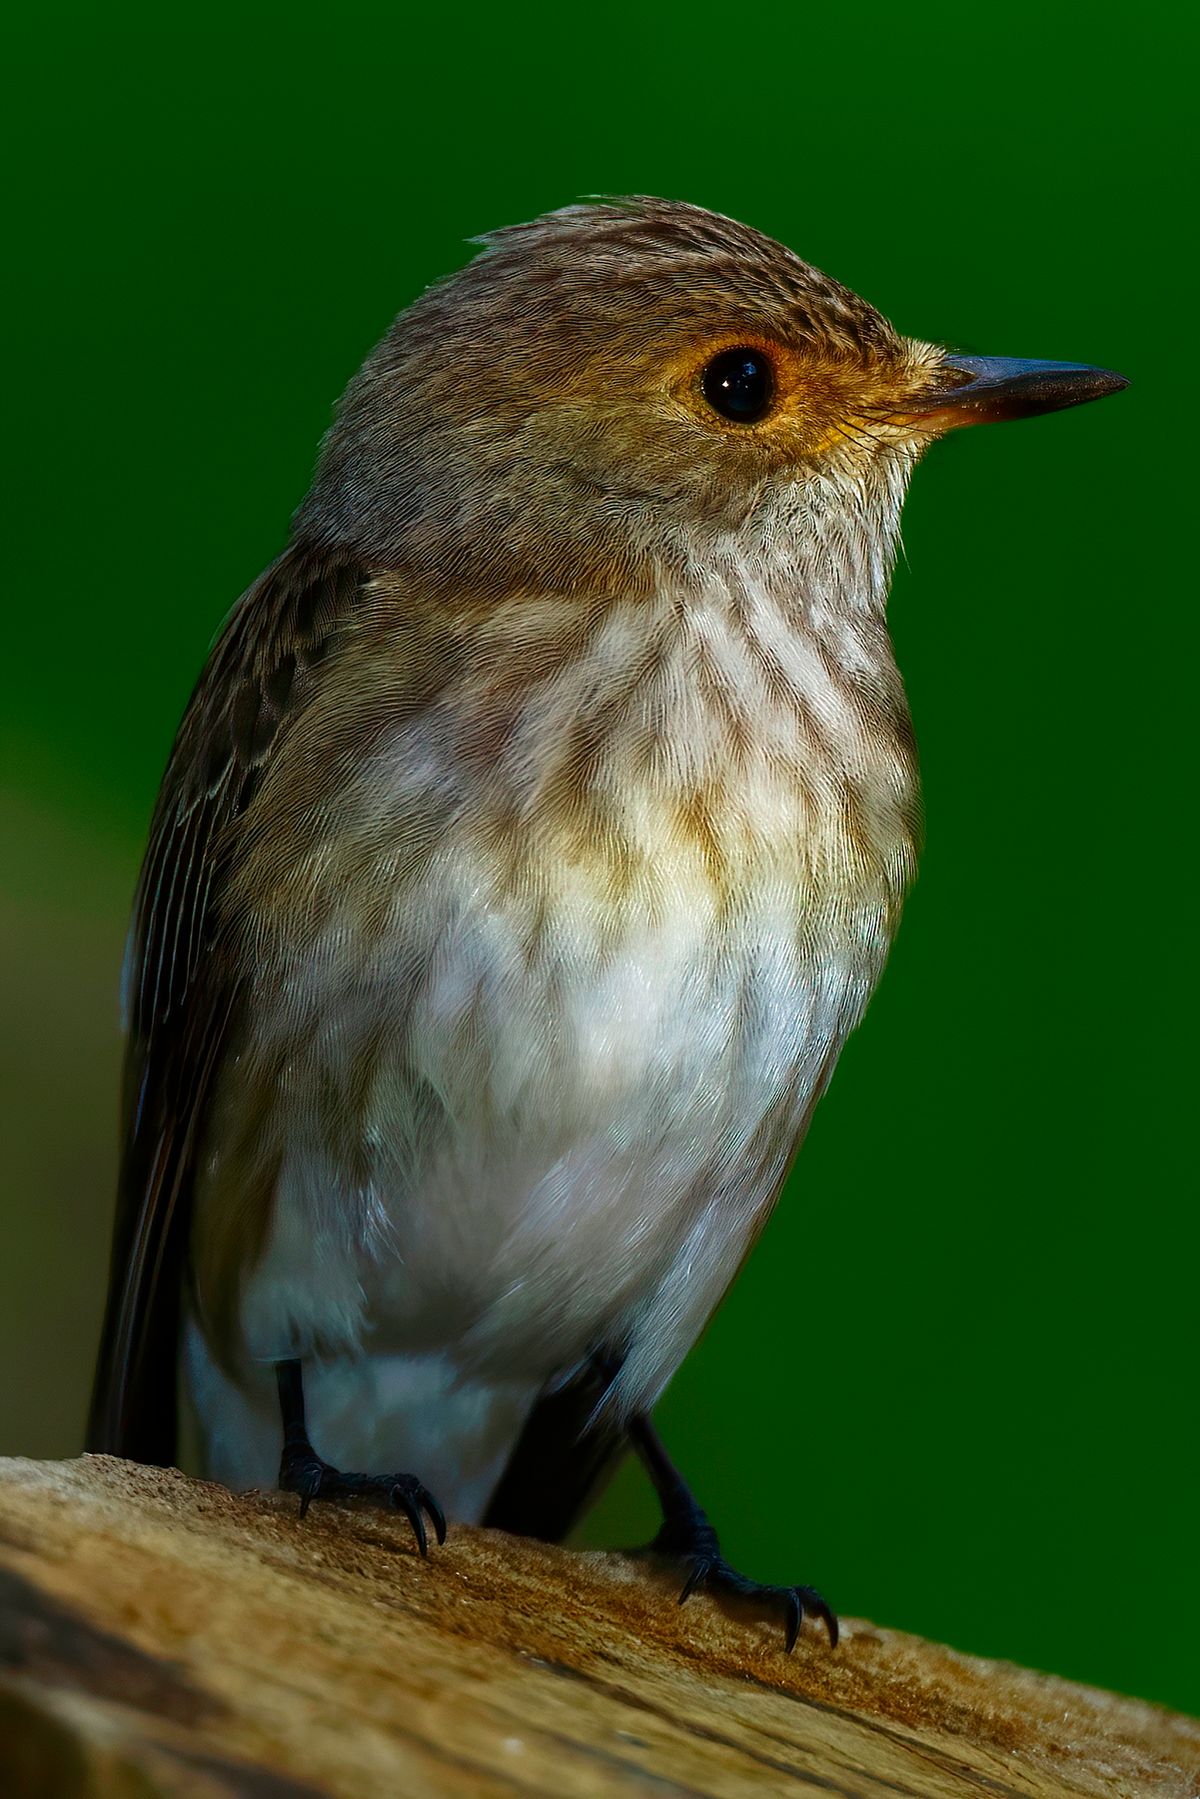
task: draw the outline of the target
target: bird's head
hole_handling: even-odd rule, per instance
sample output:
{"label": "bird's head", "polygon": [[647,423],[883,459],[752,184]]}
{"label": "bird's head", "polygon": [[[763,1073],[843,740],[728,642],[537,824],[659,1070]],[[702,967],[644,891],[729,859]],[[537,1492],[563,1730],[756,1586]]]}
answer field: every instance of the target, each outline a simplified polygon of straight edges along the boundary
{"label": "bird's head", "polygon": [[800,556],[819,516],[822,539],[891,541],[908,474],[925,445],[951,426],[1054,409],[1114,391],[1123,378],[1080,366],[964,358],[901,335],[869,304],[780,245],[743,225],[693,206],[642,198],[577,206],[486,236],[484,253],[402,313],[351,384],[325,445],[315,487],[300,515],[300,529],[373,562],[471,592],[635,590],[733,540],[751,555]]}

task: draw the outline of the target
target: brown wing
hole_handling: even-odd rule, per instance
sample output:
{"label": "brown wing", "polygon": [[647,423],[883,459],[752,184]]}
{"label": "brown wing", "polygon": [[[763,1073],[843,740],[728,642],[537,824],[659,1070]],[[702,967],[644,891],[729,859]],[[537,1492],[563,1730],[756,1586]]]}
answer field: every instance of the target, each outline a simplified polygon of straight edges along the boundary
{"label": "brown wing", "polygon": [[137,893],[125,972],[128,1039],[123,1094],[124,1133],[108,1299],[87,1433],[87,1449],[154,1463],[170,1463],[175,1455],[177,1354],[193,1167],[216,1065],[240,995],[213,939],[214,903],[228,874],[229,828],[248,804],[276,743],[305,705],[337,626],[349,618],[363,576],[356,566],[337,556],[294,544],[239,601],[217,640],[180,726],[159,797]]}

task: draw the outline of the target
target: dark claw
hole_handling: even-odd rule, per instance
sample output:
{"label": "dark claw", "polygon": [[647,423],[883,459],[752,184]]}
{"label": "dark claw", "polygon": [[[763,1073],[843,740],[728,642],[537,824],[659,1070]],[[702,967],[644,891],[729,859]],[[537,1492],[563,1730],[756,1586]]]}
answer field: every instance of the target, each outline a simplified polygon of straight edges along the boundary
{"label": "dark claw", "polygon": [[300,1499],[299,1516],[302,1521],[306,1516],[312,1501],[320,1492],[323,1470],[319,1462],[303,1462],[294,1471],[285,1466],[281,1471],[281,1485],[297,1492]]}
{"label": "dark claw", "polygon": [[647,1414],[636,1416],[627,1425],[628,1434],[654,1485],[663,1507],[663,1522],[647,1552],[683,1570],[686,1578],[678,1601],[681,1606],[701,1584],[715,1601],[745,1615],[746,1611],[783,1620],[786,1650],[793,1651],[807,1612],[824,1619],[832,1647],[837,1645],[837,1620],[821,1595],[809,1586],[780,1587],[756,1581],[743,1575],[723,1557],[717,1532],[670,1459]]}
{"label": "dark claw", "polygon": [[370,1498],[403,1512],[411,1526],[419,1552],[424,1558],[428,1553],[428,1536],[422,1511],[427,1513],[434,1527],[439,1545],[445,1542],[447,1528],[444,1513],[433,1496],[418,1479],[407,1475],[378,1476],[341,1472],[323,1461],[311,1449],[289,1445],[284,1451],[278,1483],[283,1490],[297,1493],[300,1499],[299,1514],[303,1521],[313,1499]]}
{"label": "dark claw", "polygon": [[812,1589],[806,1589],[806,1596],[809,1611],[824,1623],[828,1634],[831,1648],[836,1648],[839,1640],[839,1626],[837,1616],[819,1593]]}
{"label": "dark claw", "polygon": [[828,1604],[816,1589],[809,1587],[797,1587],[789,1590],[789,1616],[787,1650],[791,1651],[801,1628],[806,1614],[821,1620],[825,1625],[832,1649],[837,1646],[839,1635],[838,1619]]}
{"label": "dark claw", "polygon": [[407,1518],[414,1533],[420,1555],[424,1558],[428,1555],[428,1545],[425,1524],[418,1505],[401,1486],[397,1485],[392,1489],[391,1502],[394,1507],[402,1510]]}
{"label": "dark claw", "polygon": [[697,1560],[692,1564],[679,1597],[678,1604],[683,1605],[695,1590],[702,1585],[710,1571],[710,1564],[702,1560]]}
{"label": "dark claw", "polygon": [[446,1519],[442,1509],[432,1494],[422,1486],[421,1491],[421,1503],[433,1523],[436,1537],[439,1546],[444,1545],[446,1539],[447,1529]]}
{"label": "dark claw", "polygon": [[[697,1589],[704,1587],[717,1602],[730,1601],[740,1610],[747,1606],[768,1614],[783,1614],[786,1652],[792,1653],[807,1616],[820,1619],[826,1627],[831,1647],[837,1647],[839,1634],[837,1618],[820,1593],[810,1586],[780,1587],[754,1581],[741,1574],[724,1560],[718,1550],[713,1554],[710,1541],[715,1542],[715,1535],[707,1528],[700,1549],[681,1553],[687,1575],[678,1602],[681,1606]],[[660,1556],[664,1551],[661,1537],[653,1547]],[[680,1556],[679,1550],[665,1552],[673,1560]]]}

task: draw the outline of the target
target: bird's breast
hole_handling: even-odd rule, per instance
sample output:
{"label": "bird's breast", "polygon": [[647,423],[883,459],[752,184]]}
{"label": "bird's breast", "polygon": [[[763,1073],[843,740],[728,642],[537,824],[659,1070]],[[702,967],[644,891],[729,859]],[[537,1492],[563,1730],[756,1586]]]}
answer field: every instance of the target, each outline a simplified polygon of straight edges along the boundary
{"label": "bird's breast", "polygon": [[[657,1293],[680,1341],[699,1329],[760,1222],[843,1039],[859,1018],[884,961],[915,852],[915,782],[903,719],[885,719],[877,679],[864,693],[808,646],[781,664],[701,616],[647,638],[645,620],[613,613],[571,660],[526,657],[525,678],[493,660],[373,738],[370,755],[320,763],[340,770],[336,800],[289,814],[322,824],[306,845],[274,843],[269,794],[242,870],[252,993],[238,1063],[217,1097],[207,1216],[230,1216],[247,1184],[269,1193],[273,1219],[242,1317],[251,1353],[271,1356],[371,1339],[386,1348],[455,1347],[464,1364],[544,1376],[584,1351],[607,1321],[632,1319]],[[293,784],[315,765],[293,735]],[[210,1284],[221,1282],[219,1250],[208,1258]]]}

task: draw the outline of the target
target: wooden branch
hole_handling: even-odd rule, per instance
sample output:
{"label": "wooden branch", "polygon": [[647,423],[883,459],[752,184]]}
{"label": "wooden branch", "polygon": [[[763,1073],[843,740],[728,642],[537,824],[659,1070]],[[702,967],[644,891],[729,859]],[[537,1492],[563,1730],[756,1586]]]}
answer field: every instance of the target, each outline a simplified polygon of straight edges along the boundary
{"label": "wooden branch", "polygon": [[293,1502],[276,1495],[234,1496],[218,1487],[101,1457],[65,1463],[0,1462],[0,1794],[135,1799],[153,1795],[419,1799],[424,1795],[718,1795],[951,1796],[1192,1796],[1200,1793],[1200,1724],[1144,1705],[852,1622],[837,1652],[808,1627],[791,1659],[782,1654],[778,1630],[729,1617],[701,1595],[680,1611],[667,1581],[634,1557],[571,1553],[464,1528],[422,1563],[403,1519],[316,1505],[302,1527]]}

